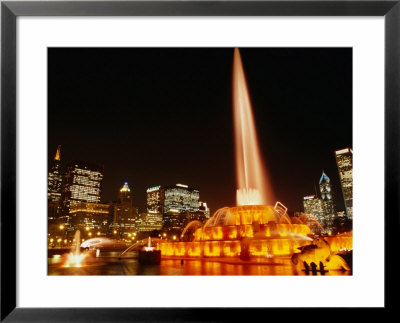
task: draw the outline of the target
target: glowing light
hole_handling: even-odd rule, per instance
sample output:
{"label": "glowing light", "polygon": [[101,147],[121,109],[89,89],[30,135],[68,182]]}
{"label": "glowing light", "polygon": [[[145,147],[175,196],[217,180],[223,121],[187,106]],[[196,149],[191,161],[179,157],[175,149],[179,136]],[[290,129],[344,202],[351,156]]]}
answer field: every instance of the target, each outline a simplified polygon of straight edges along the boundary
{"label": "glowing light", "polygon": [[112,232],[115,234],[117,234],[117,231],[115,230]]}
{"label": "glowing light", "polygon": [[55,240],[52,238],[51,237],[50,242],[53,242]]}
{"label": "glowing light", "polygon": [[143,249],[148,252],[151,251],[153,251],[155,248],[151,246],[151,237],[149,236],[148,238],[148,242],[147,247],[146,245]]}
{"label": "glowing light", "polygon": [[160,186],[154,186],[156,187],[151,187],[147,189],[147,192],[150,192],[158,190],[162,187]]}
{"label": "glowing light", "polygon": [[99,232],[97,232],[98,237],[101,233]]}
{"label": "glowing light", "polygon": [[120,192],[130,192],[130,189],[127,182],[125,182],[123,186],[120,190]]}
{"label": "glowing light", "polygon": [[91,229],[88,227],[86,227],[85,230],[88,231]]}
{"label": "glowing light", "polygon": [[82,267],[82,263],[86,256],[87,255],[83,253],[79,254],[69,253],[67,259],[67,260],[64,266],[67,267]]}
{"label": "glowing light", "polygon": [[236,169],[237,181],[237,205],[262,205],[271,204],[272,192],[267,175],[264,168],[264,163],[259,148],[252,108],[248,92],[245,75],[240,56],[239,49],[236,48],[234,54],[233,79],[233,108],[235,136]]}
{"label": "glowing light", "polygon": [[59,228],[61,230],[65,229],[64,228],[64,225],[60,225]]}
{"label": "glowing light", "polygon": [[336,150],[335,153],[337,155],[344,154],[350,152],[352,153],[352,149],[350,148],[344,148],[346,149]]}
{"label": "glowing light", "polygon": [[90,236],[92,236],[92,233],[90,232],[87,234]]}
{"label": "glowing light", "polygon": [[186,188],[188,188],[188,185],[180,184],[176,184],[176,186]]}
{"label": "glowing light", "polygon": [[60,154],[60,150],[61,146],[60,144],[57,148],[56,155],[55,154],[54,160],[59,161],[60,161],[61,157]]}

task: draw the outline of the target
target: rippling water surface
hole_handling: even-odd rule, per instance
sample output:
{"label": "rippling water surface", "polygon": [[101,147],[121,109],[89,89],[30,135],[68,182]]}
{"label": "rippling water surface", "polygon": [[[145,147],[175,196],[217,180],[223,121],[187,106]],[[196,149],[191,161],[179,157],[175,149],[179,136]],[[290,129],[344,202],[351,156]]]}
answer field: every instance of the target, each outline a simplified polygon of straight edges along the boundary
{"label": "rippling water surface", "polygon": [[[67,268],[63,267],[61,258],[59,256],[48,258],[48,274],[51,275],[306,275],[307,273],[296,267],[291,264],[290,258],[286,257],[280,257],[260,259],[247,262],[236,259],[227,258],[209,259],[176,259],[162,259],[160,265],[146,265],[140,264],[136,258],[134,253],[130,254],[127,258],[119,259],[119,252],[102,253],[100,257],[94,258],[89,265],[84,265],[78,269],[73,267]],[[350,271],[331,271],[323,275],[351,275]],[[309,275],[313,275],[310,271]],[[321,275],[318,271],[317,275]]]}

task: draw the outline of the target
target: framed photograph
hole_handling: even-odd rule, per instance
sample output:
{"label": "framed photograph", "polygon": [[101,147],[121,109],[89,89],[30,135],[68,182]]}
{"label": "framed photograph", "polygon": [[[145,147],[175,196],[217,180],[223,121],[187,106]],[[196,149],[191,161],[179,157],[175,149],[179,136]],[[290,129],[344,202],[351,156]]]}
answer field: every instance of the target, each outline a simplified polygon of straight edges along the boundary
{"label": "framed photograph", "polygon": [[3,1],[1,7],[1,159],[1,319],[7,321],[154,321],[234,321],[239,309],[248,315],[271,308],[391,308],[389,276],[398,281],[392,261],[398,229],[398,161],[399,5],[397,1],[345,1],[279,2],[267,1],[142,1],[44,2]]}

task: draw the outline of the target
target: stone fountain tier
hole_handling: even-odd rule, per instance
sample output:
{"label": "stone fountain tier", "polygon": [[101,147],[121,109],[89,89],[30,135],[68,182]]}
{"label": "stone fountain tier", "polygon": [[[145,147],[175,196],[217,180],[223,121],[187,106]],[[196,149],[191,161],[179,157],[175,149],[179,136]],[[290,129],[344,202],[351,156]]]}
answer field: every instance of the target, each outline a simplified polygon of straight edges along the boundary
{"label": "stone fountain tier", "polygon": [[156,250],[156,249],[148,251],[144,250],[145,249],[140,249],[138,253],[138,259],[141,264],[159,264],[161,260],[161,250]]}
{"label": "stone fountain tier", "polygon": [[[306,224],[292,223],[288,215],[271,206],[257,205],[249,205],[245,206],[227,207],[217,210],[203,227],[195,229],[193,241],[161,242],[159,247],[163,256],[196,257],[242,257],[245,249],[249,256],[257,257],[268,256],[287,256],[299,251],[300,248],[310,243],[312,234],[311,230]],[[332,236],[330,240],[338,251],[344,243],[348,248],[352,243],[352,238],[341,237],[339,243]]]}
{"label": "stone fountain tier", "polygon": [[148,240],[148,244],[140,249],[139,248],[138,258],[139,262],[143,264],[159,264],[161,260],[161,250],[155,249],[157,248],[152,247],[151,242],[151,238],[149,235]]}

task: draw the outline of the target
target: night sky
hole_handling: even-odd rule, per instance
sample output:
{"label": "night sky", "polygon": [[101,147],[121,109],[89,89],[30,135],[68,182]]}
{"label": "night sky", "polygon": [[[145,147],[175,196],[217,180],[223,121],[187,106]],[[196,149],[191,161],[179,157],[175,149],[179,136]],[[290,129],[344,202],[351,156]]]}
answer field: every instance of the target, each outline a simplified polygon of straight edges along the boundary
{"label": "night sky", "polygon": [[[151,186],[183,183],[200,190],[200,200],[208,203],[212,212],[221,207],[235,205],[236,190],[232,111],[232,76],[233,48],[90,48],[50,48],[48,54],[48,161],[54,157],[57,145],[61,145],[61,157],[64,164],[71,160],[82,160],[105,165],[102,196],[102,202],[115,201],[124,181],[128,181],[133,193],[134,203],[144,213],[146,204],[146,189]],[[314,193],[323,169],[333,182],[337,210],[343,210],[344,206],[333,150],[352,146],[352,48],[240,48],[252,102],[261,149],[269,171],[276,197],[293,211],[302,211],[302,197]]]}

